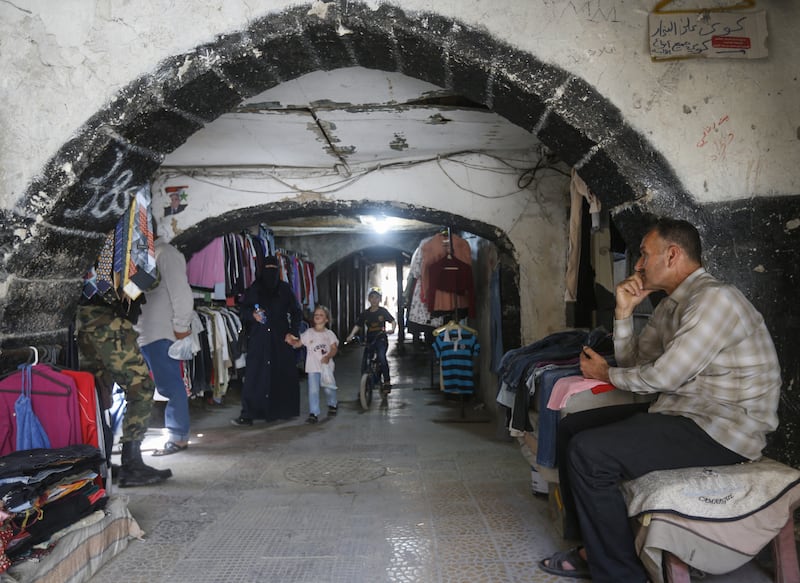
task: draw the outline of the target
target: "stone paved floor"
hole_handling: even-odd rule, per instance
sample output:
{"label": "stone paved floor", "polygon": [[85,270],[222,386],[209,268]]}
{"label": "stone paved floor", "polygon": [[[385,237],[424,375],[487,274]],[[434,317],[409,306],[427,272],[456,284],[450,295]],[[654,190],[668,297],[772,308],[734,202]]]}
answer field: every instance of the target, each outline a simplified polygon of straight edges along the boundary
{"label": "stone paved floor", "polygon": [[[341,413],[314,426],[303,424],[308,408],[304,397],[299,420],[237,428],[228,422],[239,413],[233,390],[228,407],[209,410],[199,402],[192,402],[192,446],[185,452],[162,458],[145,457],[147,462],[159,468],[170,467],[175,476],[159,486],[116,490],[129,498],[129,509],[147,534],[144,541],[134,541],[94,576],[92,583],[257,583],[269,582],[348,583],[501,583],[575,581],[546,574],[537,568],[536,561],[563,546],[549,519],[547,499],[531,494],[529,470],[516,443],[504,438],[493,422],[484,422],[481,410],[442,398],[439,392],[431,389],[430,362],[425,349],[407,343],[404,356],[391,349],[394,389],[386,405],[363,412],[357,402],[356,373],[361,353],[346,347],[336,364]],[[752,563],[733,574],[703,579],[707,581],[760,583],[772,580]],[[158,430],[152,430],[144,449],[156,448],[162,441]]]}

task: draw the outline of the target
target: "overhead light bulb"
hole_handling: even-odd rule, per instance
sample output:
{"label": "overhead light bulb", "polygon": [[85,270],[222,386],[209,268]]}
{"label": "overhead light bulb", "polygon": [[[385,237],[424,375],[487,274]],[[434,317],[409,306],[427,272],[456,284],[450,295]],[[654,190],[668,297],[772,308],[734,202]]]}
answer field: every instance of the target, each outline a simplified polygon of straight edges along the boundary
{"label": "overhead light bulb", "polygon": [[380,218],[376,218],[373,224],[373,228],[377,234],[381,234],[386,233],[389,229],[391,225],[391,219],[384,216]]}
{"label": "overhead light bulb", "polygon": [[385,233],[392,229],[398,222],[396,218],[394,217],[382,215],[378,216],[372,215],[360,215],[359,219],[363,224],[371,226],[371,227],[376,233],[381,234]]}

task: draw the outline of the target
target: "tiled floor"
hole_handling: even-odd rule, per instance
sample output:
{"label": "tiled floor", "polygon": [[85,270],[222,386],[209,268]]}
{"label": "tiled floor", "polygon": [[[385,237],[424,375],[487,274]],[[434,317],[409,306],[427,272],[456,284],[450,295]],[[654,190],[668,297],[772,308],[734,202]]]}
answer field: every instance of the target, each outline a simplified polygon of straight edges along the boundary
{"label": "tiled floor", "polygon": [[[129,509],[146,533],[145,541],[134,541],[92,579],[92,583],[178,583],[335,582],[502,583],[572,581],[548,575],[537,569],[536,561],[563,546],[550,521],[546,498],[531,494],[530,473],[516,443],[505,439],[494,423],[483,422],[482,410],[444,399],[431,385],[431,370],[425,349],[407,343],[404,356],[391,349],[394,389],[387,404],[362,413],[356,399],[356,372],[361,354],[346,347],[336,363],[341,413],[314,426],[302,423],[308,411],[304,397],[299,420],[237,429],[228,422],[240,412],[235,403],[221,409],[207,410],[199,403],[193,403],[191,445],[188,451],[164,458],[145,457],[152,466],[171,468],[175,476],[160,486],[117,490],[118,494],[129,496]],[[707,577],[704,581],[757,583],[771,580],[757,565],[751,564],[728,576]],[[152,429],[145,448],[159,446],[158,431]]]}

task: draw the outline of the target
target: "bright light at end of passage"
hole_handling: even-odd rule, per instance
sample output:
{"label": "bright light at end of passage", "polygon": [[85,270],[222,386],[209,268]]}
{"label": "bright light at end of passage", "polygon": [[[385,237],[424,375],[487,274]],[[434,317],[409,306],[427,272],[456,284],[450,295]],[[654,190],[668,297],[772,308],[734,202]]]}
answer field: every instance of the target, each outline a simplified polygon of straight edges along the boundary
{"label": "bright light at end of passage", "polygon": [[399,220],[394,217],[365,215],[358,217],[363,224],[371,226],[376,233],[382,234],[387,232],[395,226],[399,224]]}

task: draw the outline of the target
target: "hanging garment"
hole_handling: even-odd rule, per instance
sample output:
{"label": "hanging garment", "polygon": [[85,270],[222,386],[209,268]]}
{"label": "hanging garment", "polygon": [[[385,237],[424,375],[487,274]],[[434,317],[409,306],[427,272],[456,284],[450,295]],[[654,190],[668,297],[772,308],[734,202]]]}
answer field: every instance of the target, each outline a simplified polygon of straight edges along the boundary
{"label": "hanging garment", "polygon": [[[428,282],[429,288],[424,294],[428,301],[428,306],[431,312],[443,310],[447,311],[468,308],[469,317],[475,317],[475,296],[472,269],[471,265],[453,257],[447,256],[429,266]],[[450,304],[436,304],[437,300],[441,302],[441,297],[447,294],[438,294],[438,292],[448,292],[450,296]],[[452,303],[452,308],[447,307]]]}
{"label": "hanging garment", "polygon": [[114,263],[114,248],[115,232],[110,232],[106,237],[98,259],[96,267],[92,267],[84,278],[83,296],[87,299],[92,299],[96,293],[106,298],[109,293],[113,298],[114,288],[114,277],[113,273]]}
{"label": "hanging garment", "polygon": [[420,282],[422,270],[422,246],[432,238],[426,238],[420,244],[413,254],[411,260],[408,278],[405,291],[405,302],[408,307],[407,320],[409,324],[417,324],[423,326],[430,327],[431,330],[442,325],[445,321],[443,316],[433,317],[422,299],[421,282]]}
{"label": "hanging garment", "polygon": [[471,251],[468,243],[460,236],[453,234],[448,237],[442,233],[438,233],[420,245],[422,252],[422,267],[419,281],[422,301],[429,306],[434,306],[432,312],[438,312],[450,314],[458,307],[467,307],[470,299],[466,296],[455,295],[451,291],[436,290],[434,299],[426,296],[430,288],[429,281],[431,266],[448,256],[453,257],[465,264],[471,265],[472,260]]}
{"label": "hanging garment", "polygon": [[440,387],[443,392],[454,394],[470,394],[474,393],[473,360],[480,350],[477,335],[467,328],[454,324],[446,327],[434,340],[433,347],[437,357],[441,362]]}
{"label": "hanging garment", "polygon": [[[236,298],[240,301],[245,292],[260,277],[260,270],[268,253],[274,252],[280,271],[280,279],[290,284],[293,293],[302,306],[313,310],[317,295],[314,264],[286,250],[275,250],[273,239],[247,233],[237,234],[231,233],[215,239],[204,248],[193,255],[187,262],[187,275],[190,285],[194,287],[218,291],[224,287],[224,296],[229,299]],[[233,300],[227,305],[234,305]],[[220,296],[214,299],[224,299]]]}
{"label": "hanging garment", "polygon": [[47,434],[33,410],[31,396],[32,387],[31,372],[32,365],[23,365],[19,367],[21,371],[21,393],[15,404],[15,409],[17,429],[16,436],[16,451],[38,448],[50,448],[50,442]]}
{"label": "hanging garment", "polygon": [[85,371],[69,370],[64,369],[62,372],[74,380],[78,389],[78,397],[80,416],[82,443],[100,448],[98,430],[98,400],[94,374]]}
{"label": "hanging garment", "polygon": [[225,282],[225,266],[224,241],[223,237],[218,237],[213,240],[205,247],[193,255],[187,263],[187,275],[191,286],[207,289],[214,289],[216,285]]}
{"label": "hanging garment", "polygon": [[498,262],[492,271],[490,281],[490,311],[491,355],[491,370],[496,373],[500,373],[500,368],[502,357],[504,353],[503,344],[502,321],[502,304],[500,288],[500,265]]}
{"label": "hanging garment", "polygon": [[[45,364],[40,363],[31,367],[32,379],[31,404],[49,439],[51,447],[56,448],[82,443],[80,416],[76,385],[73,379]],[[15,411],[15,402],[19,394],[22,371],[17,371],[0,380],[0,456],[16,451],[16,439],[17,425]]]}
{"label": "hanging garment", "polygon": [[581,232],[582,212],[583,199],[587,200],[592,219],[593,229],[599,222],[599,214],[602,206],[598,198],[591,192],[586,184],[573,168],[571,172],[570,192],[571,198],[569,230],[569,244],[567,270],[565,276],[565,301],[573,302],[577,300],[578,278],[578,272],[580,264]]}

